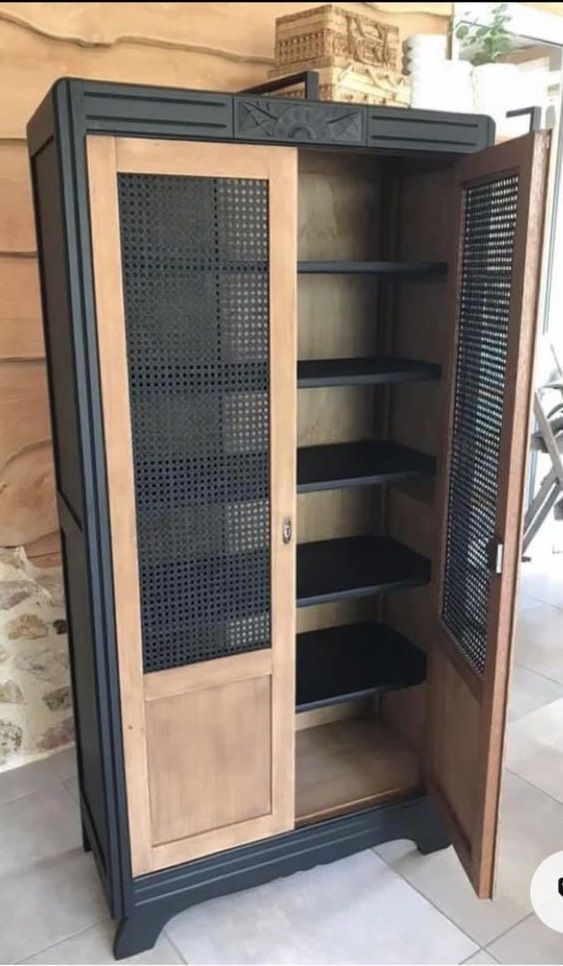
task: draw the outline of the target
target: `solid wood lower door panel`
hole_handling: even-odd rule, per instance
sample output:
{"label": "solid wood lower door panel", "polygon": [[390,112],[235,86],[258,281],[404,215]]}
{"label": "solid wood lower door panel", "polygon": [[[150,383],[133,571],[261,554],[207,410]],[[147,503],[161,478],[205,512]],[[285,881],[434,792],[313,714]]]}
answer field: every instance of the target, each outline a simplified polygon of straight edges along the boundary
{"label": "solid wood lower door panel", "polygon": [[150,811],[150,833],[152,860],[155,868],[164,867],[257,839],[288,828],[287,809],[277,816],[275,805],[279,803],[278,786],[283,785],[282,796],[286,799],[292,786],[293,759],[288,747],[274,746],[274,735],[282,734],[283,724],[274,711],[283,707],[283,682],[273,679],[271,652],[263,650],[145,676],[145,710],[147,769]]}
{"label": "solid wood lower door panel", "polygon": [[271,677],[263,677],[160,699],[148,703],[146,710],[147,743],[152,836],[155,846],[268,814],[272,806],[271,769]]}

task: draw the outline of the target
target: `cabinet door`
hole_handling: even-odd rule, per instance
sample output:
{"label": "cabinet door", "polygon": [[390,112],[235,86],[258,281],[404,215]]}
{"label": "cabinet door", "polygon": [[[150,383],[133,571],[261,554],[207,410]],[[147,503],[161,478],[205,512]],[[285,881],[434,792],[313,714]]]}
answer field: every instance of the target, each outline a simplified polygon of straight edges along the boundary
{"label": "cabinet door", "polygon": [[87,144],[92,247],[112,550],[113,581],[133,875],[142,874],[293,828],[294,790],[294,547],[288,523],[294,517],[296,429],[295,408],[296,155],[293,149],[93,136]]}
{"label": "cabinet door", "polygon": [[458,164],[455,203],[458,209],[458,242],[452,276],[452,326],[448,434],[443,451],[437,503],[441,525],[433,647],[429,677],[429,733],[425,753],[429,786],[441,807],[454,844],[478,895],[486,898],[492,893],[507,695],[521,538],[535,323],[542,238],[547,135],[541,132],[469,156]]}

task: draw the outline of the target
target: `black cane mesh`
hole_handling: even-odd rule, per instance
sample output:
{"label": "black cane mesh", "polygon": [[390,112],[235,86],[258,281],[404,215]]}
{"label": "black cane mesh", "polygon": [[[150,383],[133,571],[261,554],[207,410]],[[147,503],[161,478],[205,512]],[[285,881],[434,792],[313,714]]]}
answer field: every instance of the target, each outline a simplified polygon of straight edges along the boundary
{"label": "black cane mesh", "polygon": [[198,177],[120,174],[119,193],[127,347],[134,464],[144,666],[147,672],[270,646],[269,481],[269,340],[268,193],[266,181]]}
{"label": "black cane mesh", "polygon": [[491,572],[489,568],[489,552],[495,533],[498,476],[508,339],[509,311],[518,189],[518,177],[508,176],[465,190],[465,225],[463,241],[456,378],[447,527],[446,561],[442,617],[462,651],[477,671],[482,673],[485,665]]}

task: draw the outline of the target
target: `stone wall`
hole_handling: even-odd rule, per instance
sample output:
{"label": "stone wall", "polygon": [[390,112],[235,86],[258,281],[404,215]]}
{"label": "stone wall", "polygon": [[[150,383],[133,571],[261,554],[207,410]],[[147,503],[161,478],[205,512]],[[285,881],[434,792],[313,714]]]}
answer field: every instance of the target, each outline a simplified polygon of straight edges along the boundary
{"label": "stone wall", "polygon": [[22,548],[15,550],[0,549],[0,768],[23,764],[69,743],[73,737],[73,727],[66,627],[61,567],[38,569],[27,558]]}

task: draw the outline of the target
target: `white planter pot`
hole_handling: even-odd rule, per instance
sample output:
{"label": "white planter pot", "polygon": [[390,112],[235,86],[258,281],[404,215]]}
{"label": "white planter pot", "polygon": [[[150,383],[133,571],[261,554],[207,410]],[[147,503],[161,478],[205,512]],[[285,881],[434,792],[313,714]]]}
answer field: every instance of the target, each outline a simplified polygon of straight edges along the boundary
{"label": "white planter pot", "polygon": [[447,57],[447,36],[442,34],[418,34],[416,35],[410,35],[406,40],[405,44],[407,56],[418,54],[426,54],[444,59]]}
{"label": "white planter pot", "polygon": [[475,113],[490,115],[495,121],[498,135],[510,128],[505,114],[516,106],[520,84],[518,65],[505,63],[492,63],[477,66],[473,68],[472,77]]}
{"label": "white planter pot", "polygon": [[473,93],[470,75],[470,66],[467,62],[455,61],[444,61],[435,63],[421,70],[417,69],[411,73],[411,107],[456,112],[473,112]]}

